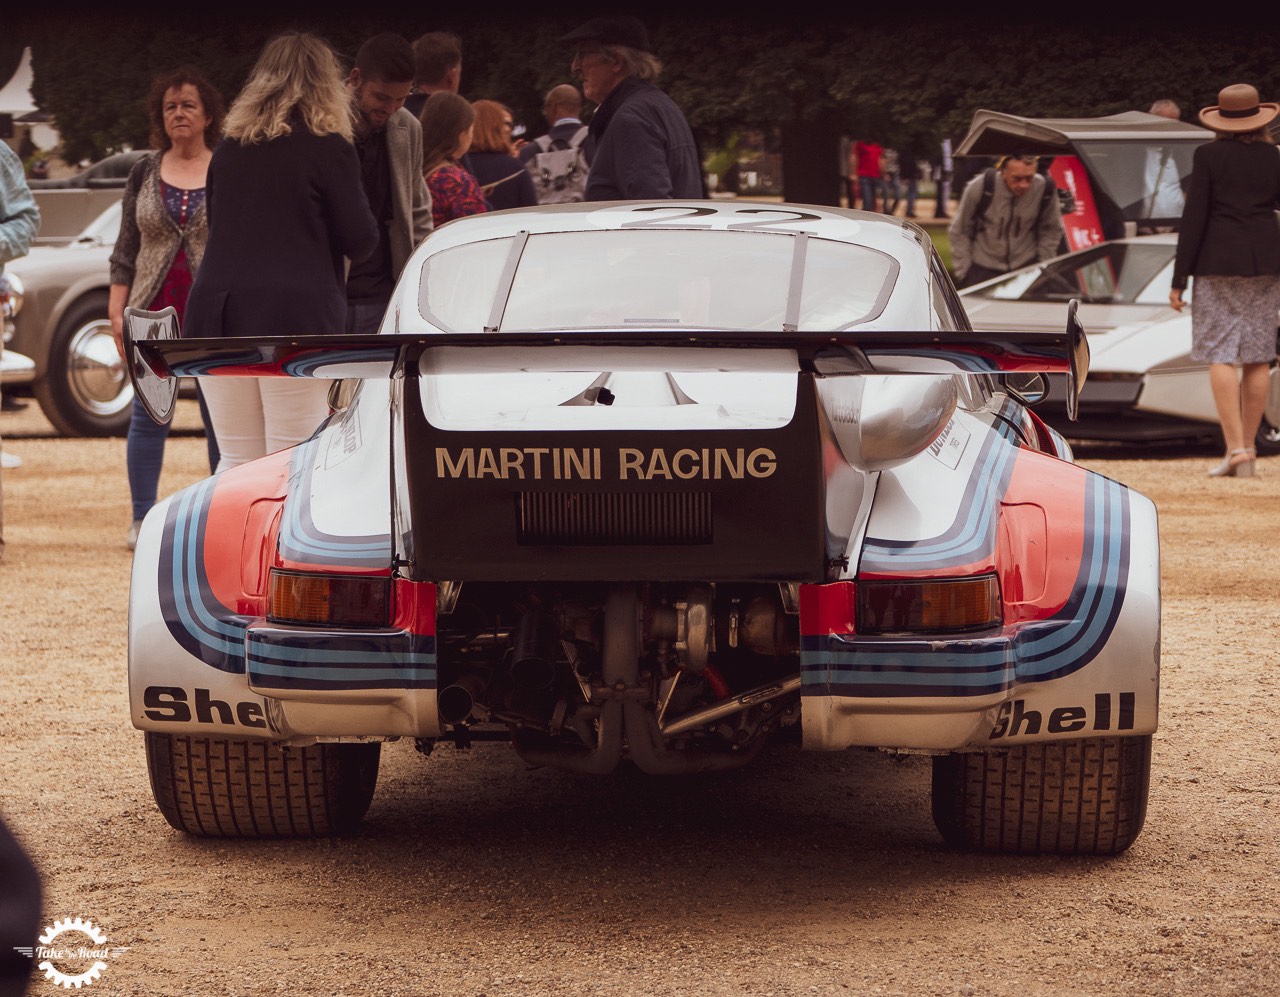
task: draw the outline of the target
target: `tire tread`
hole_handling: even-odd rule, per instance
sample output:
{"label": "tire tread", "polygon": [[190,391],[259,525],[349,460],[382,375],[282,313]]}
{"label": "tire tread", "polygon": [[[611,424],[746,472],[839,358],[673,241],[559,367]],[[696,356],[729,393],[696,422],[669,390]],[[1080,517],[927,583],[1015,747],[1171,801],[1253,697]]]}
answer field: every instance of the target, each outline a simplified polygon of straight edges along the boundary
{"label": "tire tread", "polygon": [[381,744],[321,744],[291,748],[273,742],[200,737],[146,732],[146,753],[153,795],[169,825],[195,836],[252,838],[329,836],[351,832],[358,826],[373,798]]}
{"label": "tire tread", "polygon": [[1041,742],[1005,749],[936,756],[933,763],[933,818],[945,841],[956,847],[1023,854],[1118,854],[1129,847],[1141,831],[1145,818],[1150,776],[1151,735]]}

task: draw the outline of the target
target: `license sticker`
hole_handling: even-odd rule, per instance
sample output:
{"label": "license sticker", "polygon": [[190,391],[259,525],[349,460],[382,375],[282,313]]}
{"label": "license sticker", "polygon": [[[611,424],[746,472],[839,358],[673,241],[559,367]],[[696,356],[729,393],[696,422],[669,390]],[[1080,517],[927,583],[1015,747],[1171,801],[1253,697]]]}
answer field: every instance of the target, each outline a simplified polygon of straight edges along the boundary
{"label": "license sticker", "polygon": [[952,470],[956,469],[971,436],[970,431],[952,419],[929,447],[929,451],[933,457]]}

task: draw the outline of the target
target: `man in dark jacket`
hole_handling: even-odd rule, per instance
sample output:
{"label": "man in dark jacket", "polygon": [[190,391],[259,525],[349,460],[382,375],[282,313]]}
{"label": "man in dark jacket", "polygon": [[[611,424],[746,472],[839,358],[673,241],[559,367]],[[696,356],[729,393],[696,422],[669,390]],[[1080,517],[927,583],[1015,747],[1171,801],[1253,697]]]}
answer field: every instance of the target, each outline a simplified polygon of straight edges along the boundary
{"label": "man in dark jacket", "polygon": [[353,141],[360,160],[363,186],[373,215],[379,224],[379,248],[365,260],[352,262],[347,279],[348,312],[346,330],[348,334],[376,333],[397,281],[411,253],[432,229],[430,197],[423,178],[421,124],[402,106],[409,95],[414,69],[413,53],[407,40],[394,33],[381,33],[367,40],[359,49],[347,82],[357,111]]}
{"label": "man in dark jacket", "polygon": [[571,69],[582,81],[585,97],[598,105],[589,127],[595,148],[584,197],[587,201],[660,198],[699,198],[705,195],[700,161],[691,129],[677,105],[653,83],[662,69],[659,60],[653,55],[645,26],[637,19],[629,16],[603,16],[587,21],[561,39],[576,46]]}

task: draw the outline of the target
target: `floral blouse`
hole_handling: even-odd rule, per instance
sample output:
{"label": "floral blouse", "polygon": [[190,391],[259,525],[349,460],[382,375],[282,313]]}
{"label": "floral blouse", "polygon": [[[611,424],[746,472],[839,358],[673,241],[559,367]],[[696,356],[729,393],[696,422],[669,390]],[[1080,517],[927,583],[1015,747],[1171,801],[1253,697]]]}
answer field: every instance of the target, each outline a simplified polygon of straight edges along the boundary
{"label": "floral blouse", "polygon": [[470,173],[457,164],[446,163],[426,176],[426,184],[431,197],[433,223],[435,227],[453,219],[487,211],[488,207],[477,181]]}
{"label": "floral blouse", "polygon": [[[149,310],[159,310],[171,304],[175,309],[179,322],[183,322],[186,302],[193,280],[193,276],[185,249],[180,245],[164,281],[155,298],[148,306]],[[204,202],[205,188],[187,190],[171,186],[160,179],[159,186],[167,214],[180,230],[184,229],[190,217]]]}

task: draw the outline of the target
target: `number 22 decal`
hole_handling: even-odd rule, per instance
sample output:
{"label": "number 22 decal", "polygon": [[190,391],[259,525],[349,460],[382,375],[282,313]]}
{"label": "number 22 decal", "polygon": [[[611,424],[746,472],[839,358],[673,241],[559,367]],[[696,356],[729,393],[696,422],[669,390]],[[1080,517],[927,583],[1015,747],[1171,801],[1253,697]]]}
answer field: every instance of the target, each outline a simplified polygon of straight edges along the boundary
{"label": "number 22 decal", "polygon": [[661,227],[671,226],[705,228],[713,227],[711,218],[727,223],[729,217],[735,215],[761,215],[784,216],[759,218],[750,221],[730,222],[723,227],[730,230],[757,230],[784,229],[791,225],[821,220],[821,215],[792,209],[770,208],[747,208],[723,209],[700,206],[673,204],[669,205],[648,205],[631,209],[638,213],[677,212],[681,214],[665,214],[624,222],[620,228]]}

